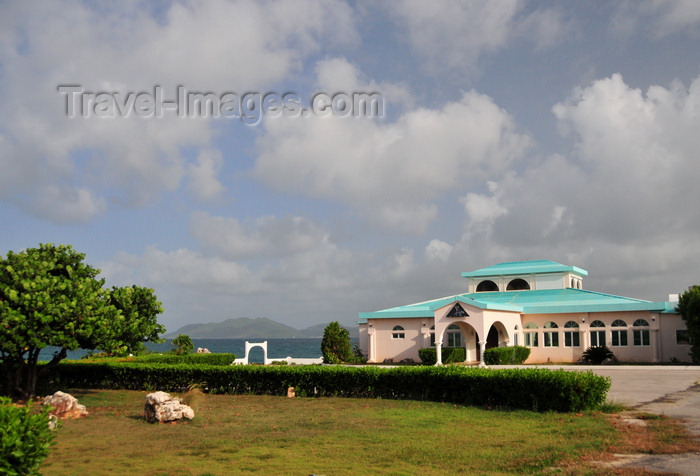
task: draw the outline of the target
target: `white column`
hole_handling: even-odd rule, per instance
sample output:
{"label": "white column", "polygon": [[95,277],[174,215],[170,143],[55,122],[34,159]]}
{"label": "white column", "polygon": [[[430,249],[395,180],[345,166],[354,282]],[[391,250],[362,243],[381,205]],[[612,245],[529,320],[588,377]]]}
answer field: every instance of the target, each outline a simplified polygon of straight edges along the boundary
{"label": "white column", "polygon": [[442,351],[441,353],[442,347],[442,341],[440,340],[436,340],[436,356],[437,358],[435,366],[442,365]]}
{"label": "white column", "polygon": [[486,366],[484,362],[484,353],[486,349],[485,347],[486,345],[486,341],[479,341],[478,343],[480,347],[480,358],[479,367],[484,367]]}

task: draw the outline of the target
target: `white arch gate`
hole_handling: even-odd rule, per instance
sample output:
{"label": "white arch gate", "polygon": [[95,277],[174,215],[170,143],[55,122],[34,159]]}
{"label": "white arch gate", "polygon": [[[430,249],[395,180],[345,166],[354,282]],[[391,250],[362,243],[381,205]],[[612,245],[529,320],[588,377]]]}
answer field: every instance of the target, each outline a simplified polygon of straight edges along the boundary
{"label": "white arch gate", "polygon": [[243,359],[238,358],[233,362],[236,364],[243,364],[247,365],[249,362],[249,354],[251,349],[255,347],[260,347],[263,351],[263,365],[269,365],[269,360],[267,356],[267,341],[255,343],[246,341],[245,344],[245,355]]}

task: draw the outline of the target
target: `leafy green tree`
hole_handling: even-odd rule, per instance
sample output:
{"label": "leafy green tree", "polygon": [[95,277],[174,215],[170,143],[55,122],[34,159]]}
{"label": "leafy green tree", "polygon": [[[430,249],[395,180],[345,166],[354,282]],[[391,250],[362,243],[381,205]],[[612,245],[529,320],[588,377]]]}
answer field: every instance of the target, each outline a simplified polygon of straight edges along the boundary
{"label": "leafy green tree", "polygon": [[679,301],[676,310],[681,316],[685,322],[687,327],[691,343],[691,348],[690,353],[692,361],[696,364],[700,363],[700,285],[694,285],[679,296]]}
{"label": "leafy green tree", "polygon": [[[38,248],[31,248],[17,253],[10,251],[0,261],[0,373],[4,378],[2,392],[15,398],[28,399],[34,394],[38,376],[65,358],[68,350],[85,349],[113,349],[117,342],[130,342],[133,330],[128,324],[134,321],[133,312],[141,312],[141,304],[132,303],[123,307],[130,315],[126,317],[112,302],[112,293],[103,287],[105,280],[97,278],[99,271],[84,262],[85,255],[77,252],[69,245],[40,244]],[[59,349],[46,365],[38,366],[38,357],[41,350],[49,345]],[[123,292],[115,292],[117,302]]]}
{"label": "leafy green tree", "polygon": [[163,312],[161,305],[152,289],[133,285],[129,287],[113,287],[110,293],[110,302],[121,314],[119,321],[120,326],[115,326],[114,334],[100,349],[108,353],[120,356],[142,353],[145,349],[144,342],[164,342],[158,335],[165,332],[165,327],[157,323],[157,316]]}
{"label": "leafy green tree", "polygon": [[352,360],[353,356],[348,330],[340,326],[339,322],[335,321],[328,324],[324,330],[324,334],[322,339],[321,348],[324,363],[338,364]]}
{"label": "leafy green tree", "polygon": [[193,350],[194,346],[192,341],[189,336],[180,334],[172,341],[173,347],[175,354],[180,355],[184,355],[189,353]]}

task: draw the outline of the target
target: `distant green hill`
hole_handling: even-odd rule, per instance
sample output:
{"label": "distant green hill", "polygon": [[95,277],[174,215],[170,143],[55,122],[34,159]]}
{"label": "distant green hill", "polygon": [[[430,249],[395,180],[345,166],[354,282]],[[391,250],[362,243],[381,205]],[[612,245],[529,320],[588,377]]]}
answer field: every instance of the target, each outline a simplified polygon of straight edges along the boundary
{"label": "distant green hill", "polygon": [[[184,326],[176,331],[165,334],[165,338],[173,338],[180,334],[187,335],[192,338],[217,338],[248,339],[283,338],[321,337],[328,323],[319,324],[300,330],[264,317],[252,318],[243,317],[228,319],[222,322],[214,323],[190,324]],[[349,329],[351,338],[357,338],[358,332],[356,326],[343,326]]]}

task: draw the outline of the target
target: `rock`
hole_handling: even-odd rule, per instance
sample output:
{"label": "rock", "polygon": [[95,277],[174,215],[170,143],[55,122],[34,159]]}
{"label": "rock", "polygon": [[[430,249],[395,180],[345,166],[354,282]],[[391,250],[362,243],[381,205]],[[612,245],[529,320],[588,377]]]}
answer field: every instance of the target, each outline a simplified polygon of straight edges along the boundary
{"label": "rock", "polygon": [[179,420],[183,418],[193,419],[195,415],[191,407],[182,403],[179,398],[174,398],[165,392],[159,391],[147,395],[144,409],[146,420],[151,423],[162,422],[167,422]]}
{"label": "rock", "polygon": [[68,419],[74,419],[87,416],[88,412],[85,406],[78,403],[78,400],[70,394],[58,391],[52,395],[44,397],[42,400],[42,405],[53,407],[50,414],[61,420]]}
{"label": "rock", "polygon": [[295,391],[295,387],[288,387],[287,393],[287,397],[290,398],[294,398],[296,395]]}
{"label": "rock", "polygon": [[196,353],[212,353],[206,348],[198,348],[196,351]]}

